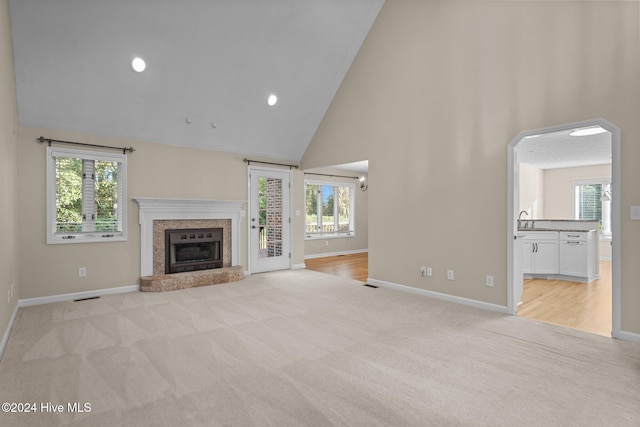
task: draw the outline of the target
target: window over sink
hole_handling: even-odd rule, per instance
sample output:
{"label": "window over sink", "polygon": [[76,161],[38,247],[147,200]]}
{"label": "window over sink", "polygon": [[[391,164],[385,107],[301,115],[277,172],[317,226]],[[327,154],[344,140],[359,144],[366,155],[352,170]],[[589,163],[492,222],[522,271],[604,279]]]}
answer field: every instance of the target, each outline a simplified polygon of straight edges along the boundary
{"label": "window over sink", "polygon": [[611,201],[613,196],[612,191],[611,181],[606,179],[599,180],[584,180],[574,181],[574,201],[575,219],[582,220],[597,220],[600,225],[600,234],[603,236],[611,236]]}

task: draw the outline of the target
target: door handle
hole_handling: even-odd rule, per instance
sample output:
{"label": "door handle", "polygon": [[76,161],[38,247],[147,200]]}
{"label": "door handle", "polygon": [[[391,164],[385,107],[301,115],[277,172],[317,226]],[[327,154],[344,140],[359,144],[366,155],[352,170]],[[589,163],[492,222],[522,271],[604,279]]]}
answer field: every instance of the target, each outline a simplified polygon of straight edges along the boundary
{"label": "door handle", "polygon": [[253,226],[250,228],[254,229],[258,227],[256,225],[251,225]]}

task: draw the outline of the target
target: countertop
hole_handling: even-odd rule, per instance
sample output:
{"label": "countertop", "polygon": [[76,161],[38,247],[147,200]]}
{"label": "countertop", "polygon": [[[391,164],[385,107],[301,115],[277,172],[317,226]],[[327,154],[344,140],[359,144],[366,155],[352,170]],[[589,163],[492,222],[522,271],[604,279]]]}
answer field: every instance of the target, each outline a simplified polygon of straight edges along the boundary
{"label": "countertop", "polygon": [[569,229],[547,228],[541,228],[535,227],[537,228],[518,228],[517,232],[530,232],[545,231],[572,232],[586,232],[595,231],[595,229]]}
{"label": "countertop", "polygon": [[[518,219],[518,225],[524,224],[529,227],[518,227],[517,232],[533,232],[537,231],[546,232],[552,231],[565,232],[586,232],[595,231],[596,220],[584,220],[562,219]],[[572,223],[574,227],[566,227],[567,223]],[[541,226],[536,226],[536,222],[542,224]]]}

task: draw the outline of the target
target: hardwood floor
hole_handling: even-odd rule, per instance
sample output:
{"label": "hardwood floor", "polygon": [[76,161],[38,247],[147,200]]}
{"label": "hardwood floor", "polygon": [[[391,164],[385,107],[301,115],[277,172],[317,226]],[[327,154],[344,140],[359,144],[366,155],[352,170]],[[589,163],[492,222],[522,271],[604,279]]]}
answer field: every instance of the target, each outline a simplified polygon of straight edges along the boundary
{"label": "hardwood floor", "polygon": [[[602,261],[599,267],[603,278],[588,284],[556,280],[549,280],[533,279],[524,281],[523,303],[518,308],[518,316],[569,327],[610,337],[611,329],[611,303],[612,299],[611,280],[611,262]],[[368,253],[363,253],[309,259],[305,259],[306,269],[318,271],[366,282],[368,277]]]}
{"label": "hardwood floor", "polygon": [[518,308],[518,316],[570,327],[601,335],[611,336],[611,326],[612,313],[611,261],[600,261],[600,269],[602,279],[596,280],[590,283],[582,283],[554,280],[529,279],[524,281],[523,303]]}
{"label": "hardwood floor", "polygon": [[357,280],[362,282],[366,282],[368,277],[368,253],[362,253],[316,258],[306,259],[305,264],[307,269],[336,275]]}

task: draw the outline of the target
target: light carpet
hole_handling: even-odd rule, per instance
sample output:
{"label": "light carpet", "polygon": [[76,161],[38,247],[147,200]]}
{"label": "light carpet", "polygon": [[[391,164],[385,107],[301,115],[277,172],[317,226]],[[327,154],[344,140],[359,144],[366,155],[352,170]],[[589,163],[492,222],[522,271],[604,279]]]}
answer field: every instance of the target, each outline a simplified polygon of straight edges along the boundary
{"label": "light carpet", "polygon": [[[366,287],[355,281],[306,270],[251,275],[240,282],[162,293],[127,293],[79,302],[65,302],[21,308],[0,365],[0,402],[36,403],[36,413],[0,413],[0,426],[110,425],[200,426],[640,426],[640,345],[388,289]],[[46,412],[48,403],[64,406],[61,412]],[[91,411],[69,412],[86,404]]]}

